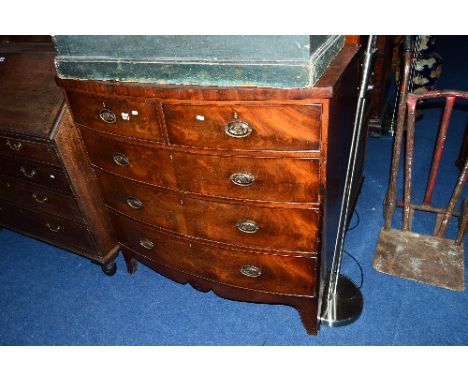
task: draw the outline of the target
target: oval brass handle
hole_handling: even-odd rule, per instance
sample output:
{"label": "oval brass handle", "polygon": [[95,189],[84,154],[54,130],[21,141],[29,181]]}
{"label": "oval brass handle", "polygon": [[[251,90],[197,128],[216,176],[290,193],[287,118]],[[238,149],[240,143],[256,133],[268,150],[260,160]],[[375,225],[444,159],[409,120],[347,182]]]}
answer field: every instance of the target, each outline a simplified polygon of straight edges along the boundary
{"label": "oval brass handle", "polygon": [[110,110],[106,109],[102,109],[99,113],[100,119],[109,124],[112,124],[116,122],[116,117],[115,113]]}
{"label": "oval brass handle", "polygon": [[228,136],[236,138],[243,138],[249,136],[252,132],[253,130],[251,126],[247,123],[243,121],[235,119],[227,124],[225,128],[225,132]]}
{"label": "oval brass handle", "polygon": [[254,221],[250,220],[246,220],[237,223],[236,226],[238,230],[244,233],[256,233],[259,229],[259,225]]}
{"label": "oval brass handle", "polygon": [[240,269],[240,273],[244,275],[245,276],[255,278],[261,276],[262,272],[261,269],[255,266],[251,265],[243,265]]}
{"label": "oval brass handle", "polygon": [[33,178],[37,173],[38,172],[34,169],[29,170],[31,171],[27,171],[25,167],[21,166],[20,170],[25,177],[29,178]]}
{"label": "oval brass handle", "polygon": [[47,221],[46,226],[50,231],[55,232],[59,232],[61,230],[61,226],[59,225],[57,225],[54,227],[49,223]]}
{"label": "oval brass handle", "polygon": [[36,193],[34,193],[33,192],[32,197],[36,202],[41,203],[41,204],[46,202],[48,201],[48,197],[45,195],[41,196],[43,197],[38,197]]}
{"label": "oval brass handle", "polygon": [[6,146],[7,144],[11,150],[18,151],[22,148],[22,143],[20,142],[13,142],[13,143],[9,140],[7,140],[6,142]]}
{"label": "oval brass handle", "polygon": [[141,238],[139,242],[140,245],[144,248],[148,250],[152,249],[154,248],[154,244],[150,239],[146,238]]}
{"label": "oval brass handle", "polygon": [[239,186],[249,186],[254,183],[255,179],[255,178],[251,173],[247,172],[241,172],[237,173],[234,173],[230,176],[230,180],[235,184]]}
{"label": "oval brass handle", "polygon": [[115,153],[113,157],[114,162],[118,165],[124,167],[129,165],[129,161],[127,156],[123,154],[119,153]]}
{"label": "oval brass handle", "polygon": [[126,201],[129,206],[134,209],[140,209],[143,207],[143,203],[137,198],[133,196],[129,196]]}

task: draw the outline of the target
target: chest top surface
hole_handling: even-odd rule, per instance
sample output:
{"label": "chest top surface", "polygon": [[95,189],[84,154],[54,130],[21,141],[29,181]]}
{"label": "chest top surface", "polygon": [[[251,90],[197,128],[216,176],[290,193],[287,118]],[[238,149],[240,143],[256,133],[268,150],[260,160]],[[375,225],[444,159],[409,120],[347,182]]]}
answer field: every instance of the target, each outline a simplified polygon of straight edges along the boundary
{"label": "chest top surface", "polygon": [[48,139],[52,133],[58,114],[62,107],[64,99],[60,89],[55,83],[54,50],[45,44],[16,43],[18,44],[0,44],[0,130],[1,134],[10,133],[44,139]]}

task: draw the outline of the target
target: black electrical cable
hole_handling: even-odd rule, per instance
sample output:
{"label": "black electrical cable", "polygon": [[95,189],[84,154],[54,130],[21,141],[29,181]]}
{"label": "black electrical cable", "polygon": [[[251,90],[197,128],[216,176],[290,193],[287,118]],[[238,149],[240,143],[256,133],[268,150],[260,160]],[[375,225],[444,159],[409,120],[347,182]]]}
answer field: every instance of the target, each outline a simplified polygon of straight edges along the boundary
{"label": "black electrical cable", "polygon": [[354,214],[356,215],[356,219],[357,221],[353,226],[348,228],[347,231],[347,232],[351,231],[357,227],[360,223],[360,217],[358,212],[357,209],[354,209],[354,211],[353,216]]}
{"label": "black electrical cable", "polygon": [[362,285],[363,287],[364,277],[363,270],[358,260],[347,251],[345,249],[343,252],[349,256],[351,258],[352,258],[357,265],[360,271],[360,273],[361,279],[360,284],[358,287],[358,289],[361,289]]}
{"label": "black electrical cable", "polygon": [[[342,251],[349,256],[351,258],[352,258],[357,265],[360,271],[361,279],[360,286],[359,284],[358,289],[361,289],[362,286],[364,281],[364,276],[362,267],[358,260],[347,251],[345,250]],[[347,232],[351,231],[357,227],[360,223],[360,217],[358,212],[356,208],[355,207],[353,215],[356,214],[356,222],[353,226],[348,228],[347,231]]]}

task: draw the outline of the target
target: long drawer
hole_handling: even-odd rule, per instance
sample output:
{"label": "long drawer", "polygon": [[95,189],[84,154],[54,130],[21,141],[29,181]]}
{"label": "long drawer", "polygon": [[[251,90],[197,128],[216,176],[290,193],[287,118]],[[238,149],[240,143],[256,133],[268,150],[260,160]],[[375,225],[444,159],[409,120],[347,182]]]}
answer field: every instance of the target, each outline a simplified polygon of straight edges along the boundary
{"label": "long drawer", "polygon": [[124,97],[113,96],[98,94],[91,94],[69,91],[67,95],[71,108],[75,122],[86,126],[119,135],[149,140],[161,141],[161,133],[154,101]]}
{"label": "long drawer", "polygon": [[12,160],[0,157],[0,174],[7,175],[7,176],[31,182],[57,190],[68,193],[73,193],[64,172],[56,168],[43,164],[29,162],[25,160]]}
{"label": "long drawer", "polygon": [[129,141],[115,139],[95,133],[87,129],[82,129],[82,136],[93,164],[108,171],[136,180],[163,187],[208,195],[243,199],[313,203],[318,202],[319,160],[315,159],[228,156],[218,155],[206,155],[156,148],[149,145],[136,144]]}
{"label": "long drawer", "polygon": [[22,232],[58,245],[65,245],[69,247],[91,252],[95,252],[92,237],[87,228],[63,218],[54,216],[44,213],[20,208],[4,201],[0,200],[0,224],[8,228]]}
{"label": "long drawer", "polygon": [[276,150],[320,150],[321,106],[312,104],[308,105],[277,104],[270,105],[242,104],[180,104],[162,103],[164,117],[170,143],[179,145],[214,148]]}
{"label": "long drawer", "polygon": [[237,246],[290,251],[317,252],[318,248],[318,222],[319,216],[318,209],[310,208],[289,208],[254,206],[244,203],[228,203],[212,199],[208,200],[169,192],[136,183],[98,170],[97,174],[106,204],[114,209],[134,218],[184,235],[197,237]]}
{"label": "long drawer", "polygon": [[126,247],[160,264],[207,279],[235,286],[256,290],[280,293],[315,296],[316,292],[317,259],[313,257],[302,257],[284,256],[272,253],[267,253],[239,250],[234,250],[203,244],[160,232],[115,214],[111,214],[119,241]]}
{"label": "long drawer", "polygon": [[10,178],[0,176],[0,198],[14,203],[25,208],[33,209],[51,214],[60,216],[80,222],[84,220],[79,208],[76,200],[71,196],[56,192],[52,190],[28,183],[14,180]]}
{"label": "long drawer", "polygon": [[15,139],[8,137],[0,136],[0,155],[12,156],[17,158],[35,160],[49,163],[57,166],[61,166],[53,145],[22,139]]}

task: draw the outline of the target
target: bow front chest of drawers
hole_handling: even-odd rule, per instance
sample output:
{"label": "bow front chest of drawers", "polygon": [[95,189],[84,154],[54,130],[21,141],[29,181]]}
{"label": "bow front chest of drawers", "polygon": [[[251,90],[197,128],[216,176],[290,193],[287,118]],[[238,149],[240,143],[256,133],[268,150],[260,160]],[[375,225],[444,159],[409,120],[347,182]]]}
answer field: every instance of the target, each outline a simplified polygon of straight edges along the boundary
{"label": "bow front chest of drawers", "polygon": [[103,209],[103,202],[94,175],[90,173],[86,155],[60,89],[55,82],[54,53],[52,44],[13,43],[0,45],[0,225],[84,256],[102,265],[104,271],[108,274],[115,272],[114,258],[119,250],[109,220]]}
{"label": "bow front chest of drawers", "polygon": [[221,296],[235,300],[290,305],[297,308],[308,333],[316,334],[318,330],[317,316],[326,265],[326,258],[333,248],[348,155],[357,90],[358,59],[356,46],[346,44],[315,86],[308,88],[286,89],[277,88],[184,86],[87,80],[58,79],[58,83],[65,89],[68,103],[101,189],[130,273],[135,272],[138,261],[179,282],[188,283],[203,291],[212,290]]}

